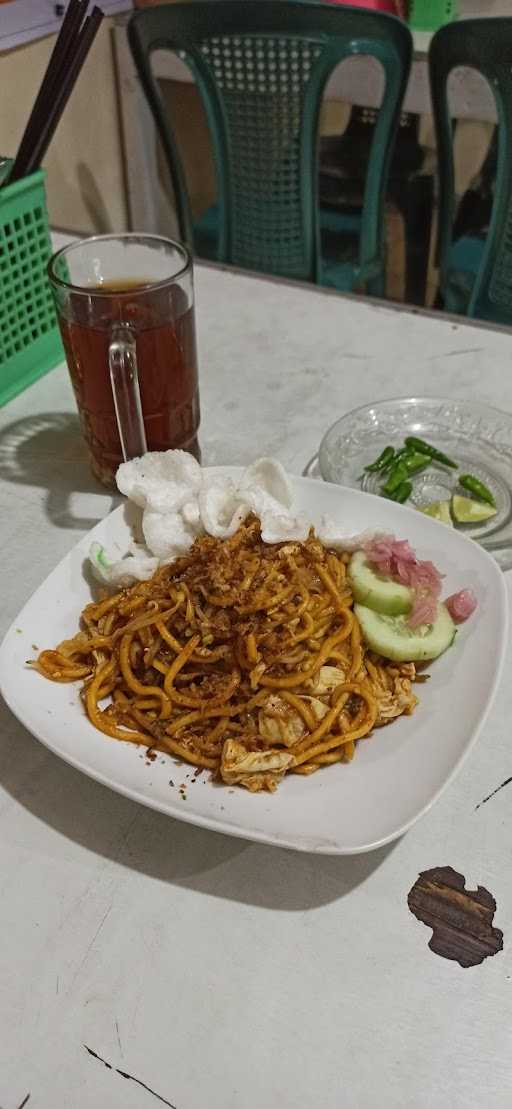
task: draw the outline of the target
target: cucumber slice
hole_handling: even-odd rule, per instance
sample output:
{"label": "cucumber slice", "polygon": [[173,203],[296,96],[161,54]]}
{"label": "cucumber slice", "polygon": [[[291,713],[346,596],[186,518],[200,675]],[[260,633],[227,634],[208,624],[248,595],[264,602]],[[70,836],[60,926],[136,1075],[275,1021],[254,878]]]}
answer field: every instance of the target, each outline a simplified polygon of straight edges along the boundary
{"label": "cucumber slice", "polygon": [[408,587],[376,573],[369,564],[363,551],[356,551],[352,557],[348,569],[348,574],[355,600],[360,603],[382,614],[393,616],[408,613],[411,609],[414,597],[413,590]]}
{"label": "cucumber slice", "polygon": [[424,625],[415,629],[410,628],[404,615],[394,617],[378,613],[363,605],[355,604],[354,611],[360,623],[364,639],[370,648],[384,657],[399,662],[416,662],[435,659],[445,651],[452,643],[457,630],[444,604],[439,605],[437,617],[433,625]]}

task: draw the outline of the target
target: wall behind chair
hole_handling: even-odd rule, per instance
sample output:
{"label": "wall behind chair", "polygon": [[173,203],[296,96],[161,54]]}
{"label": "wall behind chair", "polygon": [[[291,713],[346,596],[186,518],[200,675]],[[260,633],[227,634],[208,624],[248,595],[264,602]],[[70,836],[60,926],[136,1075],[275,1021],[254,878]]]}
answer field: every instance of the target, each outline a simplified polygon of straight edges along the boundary
{"label": "wall behind chair", "polygon": [[[105,19],[64,114],[45,161],[48,174],[47,190],[50,218],[52,225],[79,232],[98,232],[127,229],[127,211],[122,149],[111,35],[111,19]],[[0,54],[0,154],[11,155],[15,152],[55,40],[54,35]]]}

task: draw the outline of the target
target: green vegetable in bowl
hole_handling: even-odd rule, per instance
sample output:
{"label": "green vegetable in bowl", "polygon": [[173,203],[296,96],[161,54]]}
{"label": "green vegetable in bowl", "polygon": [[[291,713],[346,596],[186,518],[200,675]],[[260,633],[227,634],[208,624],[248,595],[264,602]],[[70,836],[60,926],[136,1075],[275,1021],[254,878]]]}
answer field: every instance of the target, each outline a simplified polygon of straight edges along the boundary
{"label": "green vegetable in bowl", "polygon": [[424,469],[429,465],[431,460],[428,456],[416,452],[404,456],[392,466],[387,480],[382,490],[385,495],[394,499],[397,499],[394,495],[400,487],[406,486],[410,486],[409,491],[404,498],[406,500],[412,490],[412,486],[408,478]]}
{"label": "green vegetable in bowl", "polygon": [[414,452],[408,447],[405,446],[395,451],[394,457],[383,466],[381,472],[383,474],[387,473],[395,464],[410,457]]}
{"label": "green vegetable in bowl", "polygon": [[[397,449],[390,445],[386,446],[376,460],[365,467],[365,474],[380,474],[380,494],[398,503],[405,503],[411,495],[413,487],[410,478],[426,469],[434,462],[452,469],[458,469],[458,463],[429,443],[415,436],[407,436],[403,446]],[[495,509],[496,505],[493,493],[473,474],[462,474],[459,479],[460,486],[478,500]],[[439,502],[439,509],[431,508],[424,511],[448,524],[451,520],[448,502],[444,505]],[[488,518],[474,510],[471,515],[472,520]],[[465,522],[455,511],[454,516],[457,522]]]}
{"label": "green vegetable in bowl", "polygon": [[370,473],[379,472],[385,469],[395,458],[395,451],[393,447],[386,446],[379,457],[372,463],[365,467],[365,472]]}
{"label": "green vegetable in bowl", "polygon": [[459,483],[461,487],[474,496],[495,508],[496,504],[494,496],[489,488],[475,476],[470,474],[465,474],[460,476]]}
{"label": "green vegetable in bowl", "polygon": [[408,480],[408,472],[402,459],[399,462],[392,466],[387,480],[382,489],[382,492],[388,497],[393,495],[398,488],[403,482]]}
{"label": "green vegetable in bowl", "polygon": [[412,475],[419,472],[429,466],[431,462],[430,457],[419,452],[415,452],[407,455],[403,458],[403,462],[406,468],[408,474]]}
{"label": "green vegetable in bowl", "polygon": [[395,491],[389,498],[397,503],[405,503],[409,498],[412,492],[412,483],[409,479],[401,483]]}
{"label": "green vegetable in bowl", "polygon": [[430,444],[416,437],[410,436],[405,439],[406,446],[413,450],[423,454],[428,455],[431,460],[436,461],[450,468],[457,469],[458,464],[436,448]]}

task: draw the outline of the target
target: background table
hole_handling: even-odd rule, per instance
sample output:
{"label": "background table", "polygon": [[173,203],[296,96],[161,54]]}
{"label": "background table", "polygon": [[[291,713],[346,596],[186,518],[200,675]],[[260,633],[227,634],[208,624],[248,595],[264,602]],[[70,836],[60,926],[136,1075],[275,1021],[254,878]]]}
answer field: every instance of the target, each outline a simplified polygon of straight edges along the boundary
{"label": "background table", "polygon": [[[0,1107],[17,1109],[30,1091],[29,1109],[147,1109],[162,1103],[185,1109],[478,1109],[509,1109],[512,1102],[512,983],[511,786],[477,809],[478,803],[512,774],[510,730],[512,687],[504,680],[482,738],[458,777],[428,815],[399,842],[367,856],[349,858],[313,857],[246,843],[176,822],[114,794],[57,760],[1,709],[0,774]],[[301,472],[331,420],[356,405],[392,395],[470,395],[512,411],[511,339],[509,334],[328,293],[198,266],[196,280],[203,419],[201,436],[206,463],[247,463],[259,454],[273,454],[295,473]],[[112,504],[90,477],[66,371],[62,366],[0,411],[1,633],[50,569]],[[421,870],[449,864],[466,876],[468,887],[486,886],[497,899],[496,926],[504,930],[505,951],[468,971],[429,952],[430,932],[408,912],[407,894]]]}

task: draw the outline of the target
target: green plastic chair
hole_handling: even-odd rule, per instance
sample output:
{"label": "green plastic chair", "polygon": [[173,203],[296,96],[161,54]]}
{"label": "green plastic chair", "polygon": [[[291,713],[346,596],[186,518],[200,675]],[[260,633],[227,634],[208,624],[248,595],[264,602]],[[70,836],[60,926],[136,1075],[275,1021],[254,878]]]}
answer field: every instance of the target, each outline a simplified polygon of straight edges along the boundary
{"label": "green plastic chair", "polygon": [[[462,21],[444,26],[433,38],[430,49],[430,79],[437,137],[440,196],[438,247],[441,293],[446,310],[506,325],[512,325],[512,18],[488,18]],[[496,184],[489,230],[484,239],[468,236],[453,242],[453,228],[456,208],[454,178],[453,135],[447,90],[448,79],[453,68],[465,65],[479,71],[488,81],[495,97],[498,115],[498,154]]]}
{"label": "green plastic chair", "polygon": [[[407,27],[395,17],[350,7],[295,0],[196,0],[145,9],[131,16],[128,33],[131,49],[159,134],[171,176],[181,237],[193,250],[198,236],[218,228],[217,261],[263,272],[383,295],[385,270],[384,196],[393,144],[410,67],[413,40]],[[327,261],[321,259],[317,183],[317,157],[319,114],[323,91],[330,73],[341,60],[359,53],[375,56],[385,73],[385,93],[370,156],[356,259]],[[218,214],[207,212],[206,228],[193,228],[184,172],[159,89],[151,69],[151,53],[158,48],[176,52],[189,65],[204,103],[213,143],[218,189]]]}

